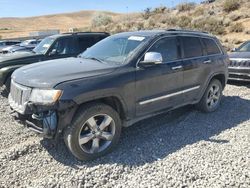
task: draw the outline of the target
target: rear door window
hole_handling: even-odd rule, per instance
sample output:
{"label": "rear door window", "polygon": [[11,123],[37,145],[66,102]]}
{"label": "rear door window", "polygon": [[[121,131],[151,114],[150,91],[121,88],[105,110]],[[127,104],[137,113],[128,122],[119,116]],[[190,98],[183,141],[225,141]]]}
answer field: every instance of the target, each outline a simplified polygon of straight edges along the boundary
{"label": "rear door window", "polygon": [[199,57],[203,56],[203,49],[199,38],[197,37],[191,37],[187,36],[183,37],[183,36],[179,38],[181,39],[184,53],[184,58],[190,58]]}
{"label": "rear door window", "polygon": [[202,38],[202,41],[204,45],[206,52],[207,50],[207,55],[209,55],[220,54],[221,52],[218,46],[215,42],[214,40],[205,38]]}
{"label": "rear door window", "polygon": [[178,50],[177,40],[176,37],[167,37],[162,39],[161,39],[154,44],[150,49],[148,52],[157,52],[161,54],[163,58],[163,62],[167,62],[172,61],[179,59]]}

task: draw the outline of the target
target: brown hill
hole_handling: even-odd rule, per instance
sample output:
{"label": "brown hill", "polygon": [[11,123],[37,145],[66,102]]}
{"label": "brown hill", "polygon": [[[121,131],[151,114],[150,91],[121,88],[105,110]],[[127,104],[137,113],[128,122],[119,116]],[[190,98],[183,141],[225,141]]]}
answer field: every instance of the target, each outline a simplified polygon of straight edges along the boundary
{"label": "brown hill", "polygon": [[9,38],[16,37],[27,36],[30,32],[35,31],[51,29],[58,29],[62,32],[66,32],[71,28],[82,28],[89,27],[91,24],[92,17],[93,17],[97,14],[102,13],[111,17],[114,18],[120,15],[121,14],[109,12],[91,11],[80,11],[80,12],[61,14],[50,15],[34,17],[22,18],[0,18],[0,36],[2,36],[2,38]]}

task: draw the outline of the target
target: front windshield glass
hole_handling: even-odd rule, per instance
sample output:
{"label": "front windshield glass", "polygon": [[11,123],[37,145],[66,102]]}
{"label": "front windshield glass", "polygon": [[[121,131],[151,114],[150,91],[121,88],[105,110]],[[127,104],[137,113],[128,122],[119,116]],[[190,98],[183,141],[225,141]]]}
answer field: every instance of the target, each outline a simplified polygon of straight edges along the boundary
{"label": "front windshield glass", "polygon": [[140,46],[146,41],[146,37],[140,36],[129,36],[115,35],[105,39],[88,49],[80,55],[80,57],[85,58],[91,58],[96,59],[109,63],[124,64],[126,60],[132,53],[136,51],[136,49]]}
{"label": "front windshield glass", "polygon": [[38,54],[45,54],[50,47],[53,43],[55,40],[55,38],[48,37],[44,39],[35,47],[33,51]]}
{"label": "front windshield glass", "polygon": [[239,52],[250,52],[250,42],[248,42],[243,44],[236,50]]}

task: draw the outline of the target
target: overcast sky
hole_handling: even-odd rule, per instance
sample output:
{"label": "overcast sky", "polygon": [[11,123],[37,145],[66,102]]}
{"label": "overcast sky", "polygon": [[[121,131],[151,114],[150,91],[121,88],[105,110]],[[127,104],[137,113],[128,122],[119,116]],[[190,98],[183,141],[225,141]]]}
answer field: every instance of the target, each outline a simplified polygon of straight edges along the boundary
{"label": "overcast sky", "polygon": [[59,13],[71,12],[83,10],[103,10],[123,13],[130,12],[134,12],[141,11],[148,7],[156,7],[162,5],[172,7],[182,2],[194,2],[198,3],[202,0],[141,0],[143,1],[137,0],[0,0],[0,17],[25,17],[43,15]]}

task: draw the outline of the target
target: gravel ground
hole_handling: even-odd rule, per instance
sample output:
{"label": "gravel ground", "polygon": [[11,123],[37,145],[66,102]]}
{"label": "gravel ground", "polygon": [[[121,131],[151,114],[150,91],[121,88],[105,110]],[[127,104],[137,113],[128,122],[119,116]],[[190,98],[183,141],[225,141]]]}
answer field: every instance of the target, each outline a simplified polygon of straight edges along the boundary
{"label": "gravel ground", "polygon": [[197,111],[192,107],[187,107],[143,121],[131,127],[124,130],[119,146],[113,153],[92,162],[80,162],[70,155],[63,143],[57,146],[41,138],[13,120],[9,114],[7,99],[1,96],[0,97],[0,187],[211,187],[250,187],[250,85],[228,85],[224,92],[225,96],[221,107],[216,113],[204,114]]}

